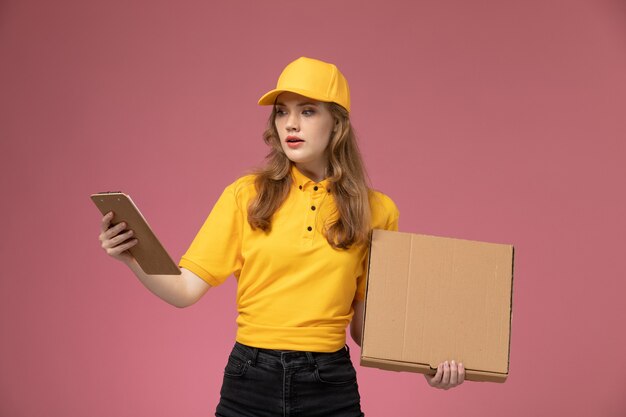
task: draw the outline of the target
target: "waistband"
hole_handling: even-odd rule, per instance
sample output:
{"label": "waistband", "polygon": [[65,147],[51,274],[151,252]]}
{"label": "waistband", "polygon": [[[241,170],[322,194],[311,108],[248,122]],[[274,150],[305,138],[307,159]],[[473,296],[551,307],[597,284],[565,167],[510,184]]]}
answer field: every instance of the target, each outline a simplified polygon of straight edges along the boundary
{"label": "waistband", "polygon": [[313,366],[334,361],[343,357],[350,357],[350,351],[348,345],[335,352],[317,352],[295,351],[289,350],[285,351],[252,347],[238,342],[236,342],[233,349],[232,353],[253,366],[258,362],[277,365],[279,364],[283,367],[291,366],[306,365]]}

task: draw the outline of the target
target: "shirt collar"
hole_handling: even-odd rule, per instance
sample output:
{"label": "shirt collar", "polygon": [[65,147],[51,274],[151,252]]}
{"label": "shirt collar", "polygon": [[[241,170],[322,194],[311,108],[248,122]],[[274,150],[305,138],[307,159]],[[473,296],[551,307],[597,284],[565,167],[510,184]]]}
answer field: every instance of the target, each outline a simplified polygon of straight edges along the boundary
{"label": "shirt collar", "polygon": [[[292,164],[291,169],[291,173],[293,181],[294,186],[299,189],[302,190],[312,189],[316,191],[321,190],[325,190],[330,193],[330,183],[328,179],[325,179],[319,182],[315,182],[306,176],[296,168],[295,164]],[[318,187],[318,190],[315,190],[315,187]]]}

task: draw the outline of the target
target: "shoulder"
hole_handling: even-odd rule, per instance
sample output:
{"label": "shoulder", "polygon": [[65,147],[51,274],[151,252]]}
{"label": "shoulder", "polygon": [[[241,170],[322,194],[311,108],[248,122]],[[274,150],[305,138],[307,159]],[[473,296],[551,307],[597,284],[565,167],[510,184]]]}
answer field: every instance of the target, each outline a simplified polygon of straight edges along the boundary
{"label": "shoulder", "polygon": [[238,195],[243,194],[250,193],[255,191],[255,183],[256,175],[252,174],[248,174],[240,177],[230,184],[226,189]]}
{"label": "shoulder", "polygon": [[241,208],[242,207],[246,207],[249,200],[256,194],[255,181],[256,175],[250,174],[238,178],[224,189],[221,199],[229,200],[231,201]]}
{"label": "shoulder", "polygon": [[370,189],[369,198],[372,224],[372,228],[382,228],[384,229],[397,228],[397,224],[399,216],[399,211],[396,205],[392,199],[384,193]]}

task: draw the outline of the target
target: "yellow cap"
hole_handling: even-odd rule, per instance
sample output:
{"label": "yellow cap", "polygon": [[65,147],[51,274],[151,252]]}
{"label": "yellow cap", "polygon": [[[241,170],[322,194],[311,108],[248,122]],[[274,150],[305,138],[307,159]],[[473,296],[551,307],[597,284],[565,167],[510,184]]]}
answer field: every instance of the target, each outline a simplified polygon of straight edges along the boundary
{"label": "yellow cap", "polygon": [[287,65],[279,77],[276,88],[263,95],[259,100],[258,104],[263,105],[273,105],[277,96],[283,92],[292,92],[320,101],[337,103],[342,106],[349,112],[350,110],[350,95],[347,81],[343,75],[335,65],[311,58],[301,57]]}

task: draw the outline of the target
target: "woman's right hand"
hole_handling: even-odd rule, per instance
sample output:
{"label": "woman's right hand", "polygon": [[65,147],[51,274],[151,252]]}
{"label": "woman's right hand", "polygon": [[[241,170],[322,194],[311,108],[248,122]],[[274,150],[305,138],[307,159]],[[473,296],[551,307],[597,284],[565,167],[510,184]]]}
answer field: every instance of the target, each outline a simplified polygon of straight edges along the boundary
{"label": "woman's right hand", "polygon": [[137,238],[131,239],[134,233],[133,230],[124,231],[126,227],[126,222],[121,222],[111,228],[111,221],[113,218],[113,212],[109,212],[102,218],[101,225],[101,232],[99,236],[102,248],[112,257],[127,264],[135,258],[126,250],[136,245],[138,242]]}

